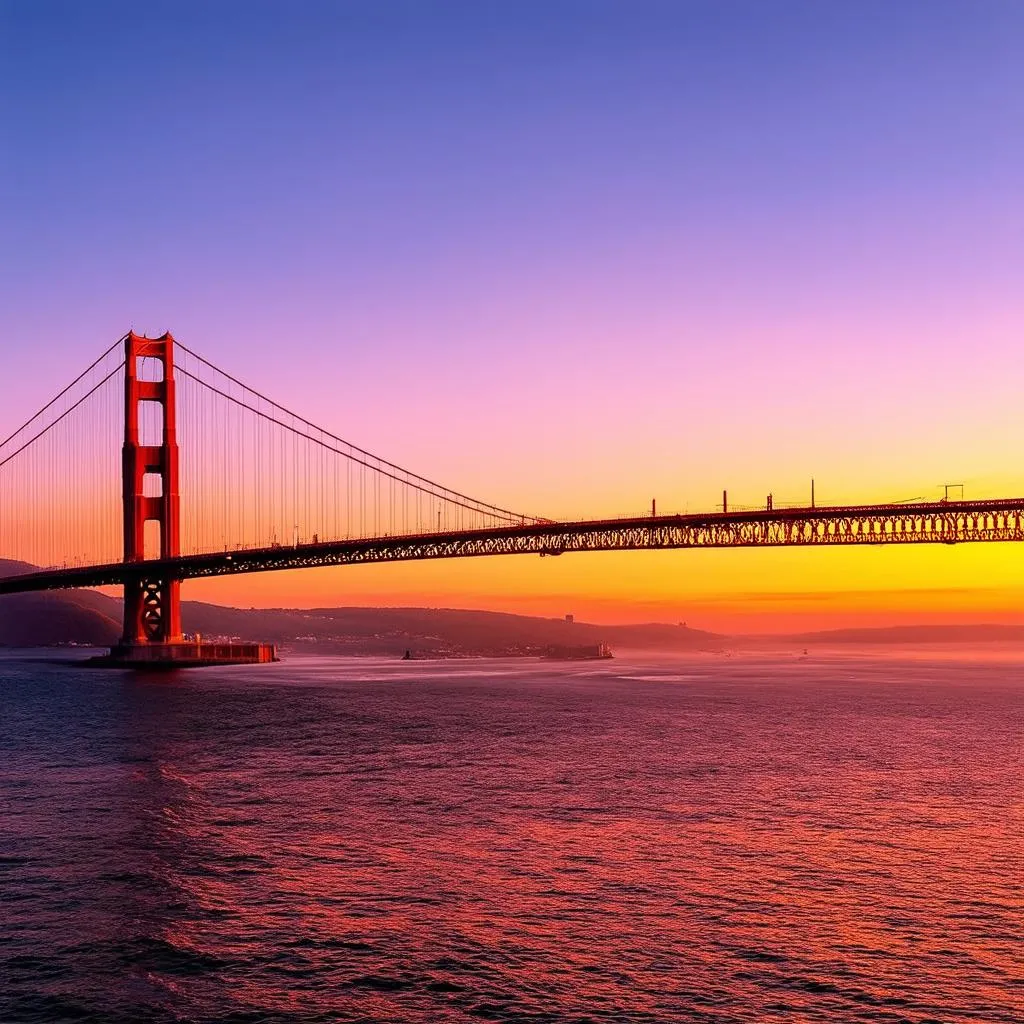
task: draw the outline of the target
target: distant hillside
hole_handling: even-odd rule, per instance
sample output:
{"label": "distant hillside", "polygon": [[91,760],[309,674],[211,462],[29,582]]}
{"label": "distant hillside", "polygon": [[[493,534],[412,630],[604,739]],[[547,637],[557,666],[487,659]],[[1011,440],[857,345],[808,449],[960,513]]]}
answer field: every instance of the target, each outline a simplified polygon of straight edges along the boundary
{"label": "distant hillside", "polygon": [[[0,598],[0,646],[27,647],[71,643],[107,646],[115,642],[121,631],[120,603],[93,591],[81,590],[10,595]],[[35,567],[26,563],[0,559],[0,577],[32,571]]]}
{"label": "distant hillside", "polygon": [[921,625],[869,628],[852,628],[787,635],[776,639],[797,643],[859,644],[870,645],[886,644],[947,643],[960,643],[1019,642],[1024,641],[1024,625],[979,624],[975,625]]}
{"label": "distant hillside", "polygon": [[315,645],[323,649],[368,653],[400,653],[408,648],[422,654],[467,653],[527,653],[552,645],[586,645],[606,642],[614,646],[676,650],[690,650],[720,646],[723,638],[715,634],[673,625],[605,626],[496,612],[447,609],[393,608],[252,609],[246,610],[186,601],[182,609],[184,628],[210,635],[237,636],[286,644]]}
{"label": "distant hillside", "polygon": [[[183,629],[212,638],[222,636],[274,642],[291,648],[314,649],[327,653],[399,654],[408,649],[423,655],[496,654],[536,653],[548,645],[588,645],[603,642],[622,647],[690,650],[719,646],[723,638],[713,634],[672,625],[604,626],[496,612],[413,608],[242,609],[188,601],[182,603]],[[72,590],[0,597],[0,646],[47,646],[72,642],[106,647],[117,641],[121,631],[122,603],[94,590]],[[0,560],[0,577],[31,571],[36,567],[20,562]]]}
{"label": "distant hillside", "polygon": [[[848,629],[755,637],[730,637],[671,624],[614,625],[608,626],[496,612],[449,609],[399,608],[240,609],[199,602],[182,602],[183,629],[212,638],[220,636],[274,642],[287,648],[334,653],[397,655],[407,650],[426,656],[481,654],[531,654],[550,646],[590,645],[605,642],[613,648],[682,651],[718,649],[727,644],[740,646],[793,644],[876,645],[884,644],[1024,642],[1024,625],[930,625]],[[122,601],[91,590],[73,590],[0,597],[0,646],[46,646],[71,642],[109,647],[121,633]],[[0,577],[34,570],[34,565],[0,559]]]}

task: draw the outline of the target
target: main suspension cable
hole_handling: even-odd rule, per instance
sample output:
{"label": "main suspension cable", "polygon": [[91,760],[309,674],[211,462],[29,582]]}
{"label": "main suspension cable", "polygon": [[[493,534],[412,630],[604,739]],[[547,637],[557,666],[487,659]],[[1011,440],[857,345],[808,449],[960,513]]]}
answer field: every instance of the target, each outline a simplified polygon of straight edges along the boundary
{"label": "main suspension cable", "polygon": [[[485,511],[518,521],[541,522],[539,517],[528,516],[473,498],[382,458],[326,430],[264,395],[238,379],[222,370],[181,343],[176,341],[176,347],[245,391],[307,427],[379,464],[375,465],[325,445],[330,450],[401,482],[416,487],[412,480],[417,480],[426,486],[419,489],[438,497],[444,497],[441,492],[470,503],[478,511]],[[220,395],[260,415],[277,424],[312,440],[309,435],[257,410],[192,374],[179,364],[176,368],[194,380]],[[404,479],[383,470],[379,466],[385,466],[399,474],[404,474]]]}
{"label": "main suspension cable", "polygon": [[[50,423],[3,460],[0,460],[0,467],[2,467],[45,435],[59,423],[63,421],[68,415],[81,405],[94,394],[117,373],[125,366],[123,360],[117,365],[111,371],[92,388],[84,394],[58,417]],[[114,346],[108,349],[108,355]],[[33,421],[32,420],[26,422],[26,426]],[[17,436],[20,430],[11,437]],[[20,429],[24,431],[24,426]],[[81,376],[77,379],[81,380]],[[66,389],[62,394],[66,393]],[[33,419],[37,418],[38,414]]]}
{"label": "main suspension cable", "polygon": [[[58,394],[41,408],[20,427],[6,438],[0,442],[0,450],[22,432],[81,381],[117,347],[124,342],[124,337],[122,337],[101,354],[92,364]],[[124,365],[123,359],[118,368]]]}

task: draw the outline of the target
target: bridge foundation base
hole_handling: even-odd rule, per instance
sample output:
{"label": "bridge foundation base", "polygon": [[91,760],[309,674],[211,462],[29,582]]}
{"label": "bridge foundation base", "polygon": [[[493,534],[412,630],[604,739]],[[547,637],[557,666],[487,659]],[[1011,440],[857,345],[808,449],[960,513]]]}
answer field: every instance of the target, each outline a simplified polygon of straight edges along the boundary
{"label": "bridge foundation base", "polygon": [[152,643],[136,645],[123,644],[113,647],[108,654],[90,659],[89,664],[100,667],[113,667],[151,669],[172,669],[221,665],[260,664],[278,661],[276,646],[270,643],[257,643],[178,642],[174,643]]}

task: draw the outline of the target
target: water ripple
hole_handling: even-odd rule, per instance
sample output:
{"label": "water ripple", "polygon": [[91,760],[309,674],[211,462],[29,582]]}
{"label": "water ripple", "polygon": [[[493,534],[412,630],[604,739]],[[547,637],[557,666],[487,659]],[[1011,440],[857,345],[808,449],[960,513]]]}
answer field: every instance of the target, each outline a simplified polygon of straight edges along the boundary
{"label": "water ripple", "polygon": [[186,1022],[457,1021],[648,1024],[652,1022],[1010,1022],[1023,1018],[1020,955],[1024,690],[1016,666],[922,661],[623,660],[601,668],[513,663],[408,664],[301,660],[264,668],[153,677],[95,673],[2,655],[0,670],[0,1021]]}

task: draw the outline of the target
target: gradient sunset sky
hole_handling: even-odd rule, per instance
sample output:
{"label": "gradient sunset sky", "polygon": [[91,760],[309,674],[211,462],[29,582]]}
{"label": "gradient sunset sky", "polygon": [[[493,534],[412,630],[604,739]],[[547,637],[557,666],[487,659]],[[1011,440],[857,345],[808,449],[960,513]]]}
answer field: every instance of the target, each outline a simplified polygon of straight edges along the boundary
{"label": "gradient sunset sky", "polygon": [[[470,494],[550,518],[608,515],[712,508],[726,487],[734,504],[805,502],[814,476],[819,503],[941,497],[940,483],[963,482],[966,497],[1024,494],[1024,10],[1017,0],[870,2],[652,2],[92,3],[0,0],[0,187],[3,191],[0,434],[12,430],[125,330],[174,335],[242,379],[359,445]],[[244,605],[417,604],[495,608],[611,621],[684,620],[697,628],[758,630],[911,621],[1024,621],[1024,553],[1002,545],[903,549],[683,552],[477,560],[325,570],[190,583],[184,596]]]}

